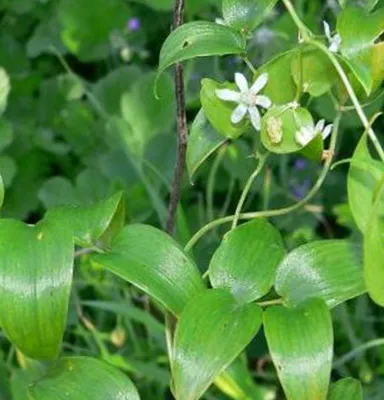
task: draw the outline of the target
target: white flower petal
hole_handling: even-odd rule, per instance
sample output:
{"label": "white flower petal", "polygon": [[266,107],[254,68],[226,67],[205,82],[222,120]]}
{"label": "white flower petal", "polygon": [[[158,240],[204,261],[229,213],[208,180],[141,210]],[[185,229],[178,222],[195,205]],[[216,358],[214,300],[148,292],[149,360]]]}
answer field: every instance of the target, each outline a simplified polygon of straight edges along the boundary
{"label": "white flower petal", "polygon": [[266,109],[271,107],[272,106],[272,102],[269,98],[269,97],[261,95],[257,95],[259,96],[256,96],[256,104]]}
{"label": "white flower petal", "polygon": [[258,131],[260,131],[261,125],[261,119],[260,114],[257,108],[258,107],[249,107],[248,110],[250,116],[251,122],[254,128]]}
{"label": "white flower petal", "polygon": [[250,90],[250,91],[252,94],[256,94],[258,93],[264,88],[268,81],[269,75],[268,77],[268,73],[264,73],[260,75],[253,84]]}
{"label": "white flower petal", "polygon": [[298,131],[296,132],[295,139],[297,143],[304,147],[310,142],[312,141],[316,134],[316,131],[311,127],[303,127]]}
{"label": "white flower petal", "polygon": [[331,31],[329,24],[325,21],[323,21],[324,30],[325,34],[329,41],[331,41],[332,40]]}
{"label": "white flower petal", "polygon": [[235,79],[236,85],[237,85],[241,92],[247,92],[249,89],[248,83],[246,78],[245,77],[242,73],[235,73]]}
{"label": "white flower petal", "polygon": [[327,138],[331,133],[333,129],[333,124],[331,124],[326,126],[322,133],[322,136],[324,140],[327,139]]}
{"label": "white flower petal", "polygon": [[339,50],[339,44],[333,41],[332,41],[330,46],[329,47],[329,51],[333,53],[337,53]]}
{"label": "white flower petal", "polygon": [[324,130],[325,124],[325,119],[322,119],[317,122],[319,123],[317,123],[315,128],[317,132],[322,132]]}
{"label": "white flower petal", "polygon": [[216,24],[222,25],[226,25],[226,23],[224,19],[220,18],[216,18],[215,21]]}
{"label": "white flower petal", "polygon": [[217,90],[216,91],[216,96],[220,99],[224,101],[239,102],[241,97],[240,93],[229,89],[219,89]]}
{"label": "white flower petal", "polygon": [[232,114],[231,117],[231,122],[235,124],[239,123],[244,117],[246,114],[247,110],[247,106],[244,104],[239,104],[235,109]]}

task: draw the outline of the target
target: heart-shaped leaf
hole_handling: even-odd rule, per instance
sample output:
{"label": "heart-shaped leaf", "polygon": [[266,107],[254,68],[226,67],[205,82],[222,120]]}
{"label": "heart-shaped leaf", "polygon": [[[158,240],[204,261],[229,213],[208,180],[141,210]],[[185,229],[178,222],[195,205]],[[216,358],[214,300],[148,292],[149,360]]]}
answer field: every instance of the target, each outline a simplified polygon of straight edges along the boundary
{"label": "heart-shaped leaf", "polygon": [[125,209],[125,201],[123,192],[118,192],[113,196],[102,202],[87,206],[61,206],[48,211],[47,216],[60,222],[67,225],[72,228],[76,244],[83,247],[93,247],[104,248],[109,246],[113,238],[124,227]]}
{"label": "heart-shaped leaf", "polygon": [[266,113],[262,119],[261,136],[262,142],[266,149],[273,153],[282,154],[297,152],[303,149],[302,145],[298,143],[296,136],[297,132],[304,128],[313,131],[315,129],[312,117],[308,110],[304,108],[297,108],[295,109],[287,105],[283,105],[281,106],[273,107]]}
{"label": "heart-shaped leaf", "polygon": [[373,49],[375,45],[375,41],[384,31],[384,7],[375,12],[370,14],[357,7],[347,7],[340,13],[337,23],[337,30],[340,35],[342,40],[341,47],[342,54],[347,61],[349,66],[368,94],[370,94],[373,87],[373,65],[372,61],[373,55]]}
{"label": "heart-shaped leaf", "polygon": [[0,221],[0,325],[5,333],[14,345],[29,357],[39,359],[54,359],[59,352],[65,325],[72,279],[73,258],[74,244],[71,230],[66,226],[54,220],[46,218],[35,226],[30,226],[18,221],[5,219]]}
{"label": "heart-shaped leaf", "polygon": [[368,223],[364,239],[364,273],[365,281],[369,295],[376,303],[384,307],[384,215],[383,211],[384,191],[384,174],[379,186],[375,198],[370,219]]}
{"label": "heart-shaped leaf", "polygon": [[140,400],[137,390],[127,376],[115,368],[103,362],[96,359],[85,357],[72,357],[70,358],[64,358],[54,363],[47,371],[45,375],[29,385],[29,395],[31,400],[119,400]]}
{"label": "heart-shaped leaf", "polygon": [[7,106],[7,102],[9,93],[11,89],[11,86],[9,77],[5,69],[0,67],[0,116],[3,114]]}
{"label": "heart-shaped leaf", "polygon": [[224,238],[221,244],[212,257],[209,268],[209,275],[213,287],[228,289],[239,300],[243,302],[251,302],[267,294],[272,287],[277,267],[284,256],[285,252],[283,240],[279,232],[269,223],[265,220],[261,219],[260,219],[241,225],[227,234]]}
{"label": "heart-shaped leaf", "polygon": [[290,309],[280,306],[268,308],[264,314],[264,327],[271,356],[284,390],[287,400],[326,400],[332,365],[333,347],[333,333],[331,315],[325,303],[319,299],[313,299],[294,309]]}
{"label": "heart-shaped leaf", "polygon": [[372,213],[373,201],[373,195],[374,191],[378,186],[380,180],[384,174],[384,164],[373,159],[368,148],[367,135],[364,135],[361,139],[354,153],[349,170],[347,182],[348,184],[348,199],[350,208],[355,221],[360,230],[364,233]]}
{"label": "heart-shaped leaf", "polygon": [[276,290],[284,299],[288,305],[297,305],[313,297],[322,298],[330,308],[334,307],[347,300],[363,294],[366,290],[364,283],[362,265],[362,257],[360,245],[352,242],[341,240],[322,240],[303,245],[289,253],[277,269],[275,285]]}
{"label": "heart-shaped leaf", "polygon": [[213,128],[219,133],[225,137],[231,139],[235,139],[245,133],[249,125],[245,119],[236,125],[231,122],[231,116],[236,106],[236,103],[230,103],[219,99],[215,90],[226,89],[236,90],[235,85],[227,82],[222,84],[210,79],[202,79],[202,86],[200,94],[200,100],[206,116]]}
{"label": "heart-shaped leaf", "polygon": [[246,31],[246,32],[254,30],[257,26],[261,24],[273,8],[277,1],[278,0],[223,0],[222,7],[224,19],[226,24],[236,29]]}
{"label": "heart-shaped leaf", "polygon": [[188,140],[186,159],[187,167],[190,179],[192,181],[194,175],[198,169],[211,154],[215,152],[225,141],[224,137],[216,132],[205,116],[205,111],[201,109],[193,122]]}
{"label": "heart-shaped leaf", "polygon": [[330,386],[329,393],[327,399],[330,400],[363,400],[363,392],[361,382],[355,379],[351,378],[345,378],[335,383]]}
{"label": "heart-shaped leaf", "polygon": [[175,63],[198,57],[218,55],[219,56],[230,54],[239,54],[245,52],[245,41],[242,35],[235,30],[231,28],[211,22],[199,21],[187,23],[174,30],[166,40],[163,45],[160,54],[158,76],[167,68]]}
{"label": "heart-shaped leaf", "polygon": [[199,295],[186,306],[180,318],[176,329],[174,343],[172,368],[175,397],[179,400],[196,400],[200,398],[220,373],[239,355],[252,339],[261,326],[262,312],[261,308],[255,304],[240,305],[227,290],[219,289],[213,289]]}
{"label": "heart-shaped leaf", "polygon": [[186,304],[198,293],[206,288],[195,264],[182,249],[170,236],[159,230],[150,226],[137,224],[126,226],[112,242],[111,251],[102,255],[94,256],[96,261],[115,274],[137,286],[155,298],[176,315],[180,314]]}

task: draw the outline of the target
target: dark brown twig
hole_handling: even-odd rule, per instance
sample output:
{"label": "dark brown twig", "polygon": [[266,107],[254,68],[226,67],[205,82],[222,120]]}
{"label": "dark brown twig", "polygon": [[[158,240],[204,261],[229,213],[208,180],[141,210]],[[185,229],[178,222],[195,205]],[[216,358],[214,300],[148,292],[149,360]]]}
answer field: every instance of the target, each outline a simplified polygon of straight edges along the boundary
{"label": "dark brown twig", "polygon": [[[183,68],[182,64],[176,64],[175,73],[175,85],[177,108],[177,135],[178,139],[177,158],[169,205],[168,214],[168,219],[166,225],[166,230],[169,234],[173,234],[175,227],[175,223],[178,204],[180,199],[182,182],[185,166],[186,152],[188,136],[188,131],[186,117],[185,100],[183,76]],[[174,17],[174,29],[182,25],[184,21],[184,0],[175,0]]]}

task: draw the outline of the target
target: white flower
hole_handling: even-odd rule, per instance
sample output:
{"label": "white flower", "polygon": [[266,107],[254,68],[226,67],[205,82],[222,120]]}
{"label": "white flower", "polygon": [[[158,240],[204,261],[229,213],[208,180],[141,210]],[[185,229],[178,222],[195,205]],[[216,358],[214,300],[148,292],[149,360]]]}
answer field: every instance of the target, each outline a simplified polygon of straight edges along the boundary
{"label": "white flower", "polygon": [[324,141],[328,137],[334,128],[332,124],[325,126],[325,120],[323,119],[317,122],[316,127],[310,126],[303,126],[300,130],[296,132],[295,139],[297,143],[304,147],[308,144],[314,139],[317,134],[321,134]]}
{"label": "white flower", "polygon": [[342,41],[342,37],[338,34],[336,34],[332,36],[331,31],[329,24],[325,21],[323,21],[324,28],[325,34],[329,42],[329,50],[334,53],[336,53],[339,51]]}
{"label": "white flower", "polygon": [[224,101],[234,102],[239,104],[232,113],[231,119],[232,123],[236,124],[243,120],[248,111],[253,127],[257,130],[260,130],[261,124],[261,120],[260,113],[257,107],[258,106],[266,109],[272,106],[272,101],[266,96],[257,94],[266,86],[268,79],[268,74],[264,73],[259,76],[250,88],[244,75],[240,73],[235,73],[235,82],[240,91],[238,92],[228,89],[222,89],[216,90],[217,97]]}
{"label": "white flower", "polygon": [[215,23],[219,25],[224,25],[225,27],[226,23],[225,20],[221,18],[216,18],[215,21]]}

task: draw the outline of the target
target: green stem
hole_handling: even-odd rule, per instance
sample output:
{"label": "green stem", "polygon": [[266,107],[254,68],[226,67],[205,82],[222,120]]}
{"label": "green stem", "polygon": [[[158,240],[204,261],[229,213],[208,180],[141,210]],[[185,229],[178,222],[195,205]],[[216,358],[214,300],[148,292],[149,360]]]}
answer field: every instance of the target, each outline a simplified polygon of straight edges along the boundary
{"label": "green stem", "polygon": [[323,44],[314,40],[307,38],[306,42],[316,47],[324,53],[329,59],[334,66],[340,77],[348,93],[358,115],[372,142],[375,147],[380,158],[384,161],[384,151],[374,131],[370,126],[369,121],[365,114],[363,109],[349,80],[347,76],[340,63],[334,54]]}
{"label": "green stem", "polygon": [[[272,210],[253,212],[240,214],[239,219],[244,220],[251,220],[257,218],[275,217],[278,216],[285,215],[300,208],[306,204],[317,194],[323,183],[329,171],[332,164],[333,157],[331,156],[326,160],[321,173],[317,181],[305,198],[294,204],[285,208]],[[190,240],[185,247],[186,252],[190,251],[195,244],[208,232],[215,227],[232,222],[235,217],[234,214],[211,222],[199,230]],[[339,111],[334,122],[334,128],[331,140],[330,149],[330,154],[334,154],[336,146],[339,128],[342,113]]]}
{"label": "green stem", "polygon": [[356,357],[361,353],[365,352],[369,349],[381,346],[384,346],[384,338],[380,338],[382,339],[376,339],[368,342],[358,347],[357,347],[350,352],[346,354],[335,362],[334,361],[333,368],[338,368]]}
{"label": "green stem", "polygon": [[238,203],[232,225],[232,229],[236,228],[236,227],[238,223],[241,212],[242,209],[246,199],[253,184],[256,178],[264,167],[266,160],[268,156],[268,153],[265,154],[260,156],[259,162],[257,167],[255,170],[250,176],[247,181]]}
{"label": "green stem", "polygon": [[253,74],[254,75],[255,75],[257,71],[256,70],[253,65],[250,61],[246,55],[244,57],[243,55],[243,60],[246,64]]}
{"label": "green stem", "polygon": [[267,301],[259,302],[254,303],[262,307],[265,307],[273,305],[282,305],[284,304],[284,300],[281,298],[277,299]]}
{"label": "green stem", "polygon": [[290,0],[282,0],[284,4],[292,18],[299,30],[304,40],[307,40],[312,35],[310,31],[302,21],[296,12],[296,11],[293,5]]}

